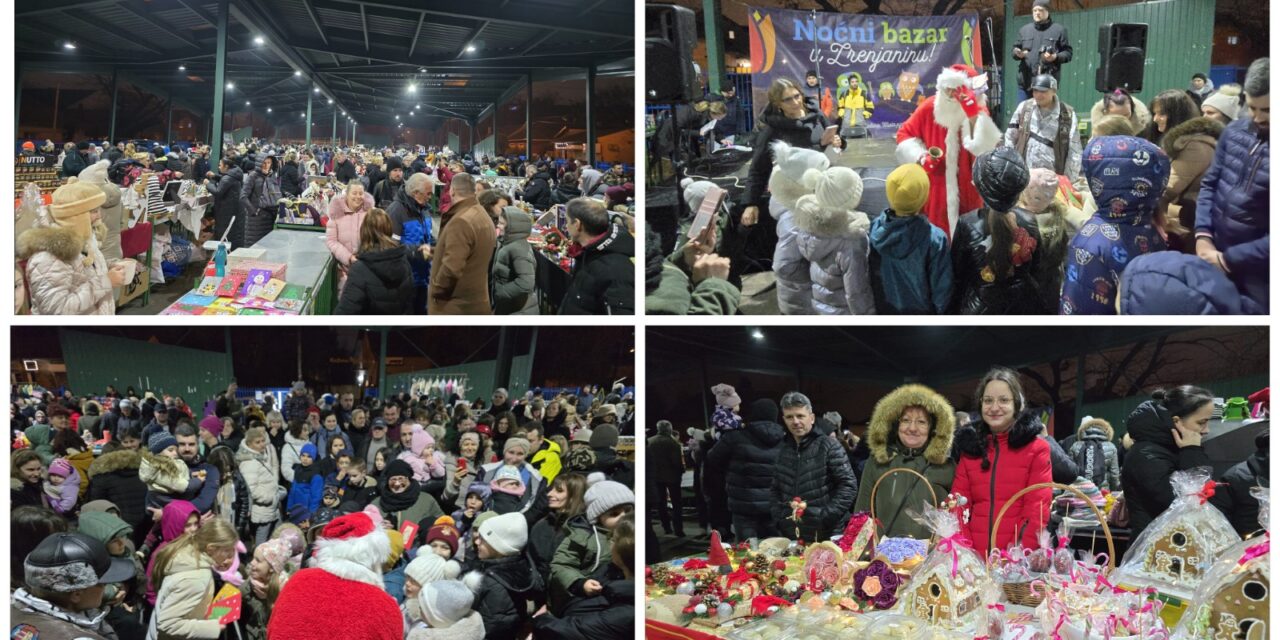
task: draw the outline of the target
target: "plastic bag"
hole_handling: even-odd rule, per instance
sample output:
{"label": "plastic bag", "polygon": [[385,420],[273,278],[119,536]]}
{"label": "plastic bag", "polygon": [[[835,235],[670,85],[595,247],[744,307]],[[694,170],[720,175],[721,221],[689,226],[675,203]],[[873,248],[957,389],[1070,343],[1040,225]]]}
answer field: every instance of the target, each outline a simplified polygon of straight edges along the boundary
{"label": "plastic bag", "polygon": [[1153,587],[1162,592],[1185,599],[1190,597],[1202,580],[1211,563],[1221,554],[1240,539],[1224,515],[1217,509],[1205,505],[1214,490],[1209,467],[1202,467],[1173,473],[1170,479],[1175,497],[1169,508],[1152,521],[1131,545],[1124,562],[1111,577],[1113,583],[1144,587]]}
{"label": "plastic bag", "polygon": [[[1223,553],[1205,575],[1174,632],[1174,640],[1215,640],[1219,638],[1267,638],[1269,602],[1269,530],[1261,535],[1239,542]],[[1250,492],[1259,500],[1260,508],[1259,521],[1264,530],[1269,526],[1269,496],[1267,488],[1255,487]]]}
{"label": "plastic bag", "polygon": [[997,600],[999,590],[990,577],[982,558],[972,549],[969,542],[961,532],[959,515],[955,512],[925,504],[923,514],[907,513],[932,530],[938,541],[923,562],[913,573],[905,588],[899,592],[899,613],[922,619],[931,625],[947,629],[976,629],[984,619],[985,603]]}

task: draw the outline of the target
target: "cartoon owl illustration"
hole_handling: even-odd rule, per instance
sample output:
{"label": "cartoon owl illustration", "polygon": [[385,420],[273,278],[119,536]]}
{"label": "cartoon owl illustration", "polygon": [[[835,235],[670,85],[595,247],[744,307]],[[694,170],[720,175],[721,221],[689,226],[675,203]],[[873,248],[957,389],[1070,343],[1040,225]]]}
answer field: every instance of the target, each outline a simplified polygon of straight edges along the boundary
{"label": "cartoon owl illustration", "polygon": [[909,102],[913,101],[919,86],[920,80],[920,76],[918,72],[902,71],[898,77],[897,91],[899,99]]}
{"label": "cartoon owl illustration", "polygon": [[879,98],[883,101],[887,101],[893,98],[894,92],[893,85],[887,81],[882,81],[879,86],[878,93]]}

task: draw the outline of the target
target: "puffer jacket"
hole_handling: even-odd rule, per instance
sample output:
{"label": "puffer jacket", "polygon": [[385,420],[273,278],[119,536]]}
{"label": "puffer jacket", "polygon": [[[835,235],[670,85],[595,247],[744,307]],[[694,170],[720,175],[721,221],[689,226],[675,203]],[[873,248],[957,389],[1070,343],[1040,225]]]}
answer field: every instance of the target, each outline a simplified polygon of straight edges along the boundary
{"label": "puffer jacket", "polygon": [[[778,290],[779,306],[785,314],[853,315],[873,314],[875,309],[868,268],[868,245],[867,234],[870,224],[866,214],[860,211],[828,211],[802,198],[789,216],[793,224],[787,232],[795,235],[793,242],[782,242],[783,225],[779,224],[780,238],[773,260],[773,268],[779,282]],[[788,299],[787,293],[808,287],[811,295]]]}
{"label": "puffer jacket", "polygon": [[546,171],[538,171],[525,185],[522,199],[539,210],[546,210],[552,203],[552,190],[550,185],[551,175]]}
{"label": "puffer jacket", "polygon": [[1202,179],[1196,212],[1195,233],[1209,235],[1222,253],[1231,278],[1247,299],[1264,314],[1269,308],[1269,141],[1248,118],[1241,118],[1225,128],[1218,142],[1213,162]]}
{"label": "puffer jacket", "polygon": [[221,627],[217,620],[206,620],[206,614],[213,600],[215,590],[213,566],[215,562],[207,555],[195,550],[194,545],[189,545],[173,555],[156,596],[156,605],[151,624],[155,635],[149,632],[148,637],[165,640],[215,639],[220,637]]}
{"label": "puffer jacket", "polygon": [[301,169],[296,161],[285,161],[279,170],[280,186],[283,195],[289,197],[298,197],[306,187],[306,180]]}
{"label": "puffer jacket", "polygon": [[552,614],[561,615],[572,599],[585,597],[582,587],[587,579],[601,579],[610,564],[611,546],[609,532],[588,521],[585,515],[579,515],[569,520],[566,526],[566,535],[557,548],[550,565],[550,573],[548,577],[548,609]]}
{"label": "puffer jacket", "polygon": [[[909,516],[908,511],[921,512],[923,503],[938,504],[951,490],[956,468],[950,456],[956,426],[954,409],[941,395],[926,386],[911,384],[896,388],[876,404],[866,436],[866,441],[871,454],[863,469],[858,498],[853,509],[855,513],[873,511],[883,526],[883,534],[887,536],[928,539],[933,533]],[[917,450],[907,449],[898,439],[898,423],[907,407],[921,407],[929,414],[934,425],[924,447]],[[899,472],[884,477],[890,469],[905,468],[923,475],[929,481],[927,485],[914,475]],[[874,506],[871,500],[872,489],[876,489]]]}
{"label": "puffer jacket", "polygon": [[1237,315],[1245,312],[1240,294],[1235,286],[1221,270],[1196,256],[1169,251],[1164,251],[1139,256],[1129,263],[1122,275],[1120,291],[1120,313],[1126,315]]}
{"label": "puffer jacket", "polygon": [[275,170],[270,176],[261,172],[262,165],[267,155],[259,154],[254,160],[254,170],[245,177],[240,196],[240,213],[245,217],[244,246],[252,246],[273,229],[278,212],[278,202],[282,197],[279,173]]}
{"label": "puffer jacket", "polygon": [[961,216],[951,246],[955,283],[952,295],[952,312],[968,315],[1011,315],[1044,314],[1051,311],[1042,307],[1037,284],[1033,274],[1038,270],[1040,237],[1036,220],[1023,210],[1015,208],[1013,212],[1017,227],[1014,231],[1012,273],[998,281],[992,269],[989,253],[992,243],[992,231],[987,219],[987,208]]}
{"label": "puffer jacket", "polygon": [[[1151,114],[1149,108],[1136,96],[1129,96],[1132,98],[1134,107],[1128,120],[1132,127],[1134,132],[1144,132],[1151,122]],[[1105,98],[1097,101],[1090,110],[1090,122],[1096,125],[1105,115],[1103,111],[1104,107]]]}
{"label": "puffer jacket", "polygon": [[236,459],[240,473],[247,485],[251,500],[250,515],[251,522],[255,524],[269,523],[278,520],[279,508],[278,492],[279,486],[279,463],[275,449],[268,444],[263,452],[259,453],[251,449],[246,442],[242,441],[236,454]]}
{"label": "puffer jacket", "polygon": [[[1113,442],[1114,430],[1106,420],[1095,418],[1083,422],[1077,432],[1077,440],[1071,445],[1069,453],[1079,468],[1079,475],[1094,482],[1100,489],[1119,490],[1121,485],[1118,458],[1118,450]],[[1096,455],[1100,449],[1101,459]]]}
{"label": "puffer jacket", "polygon": [[506,207],[503,213],[508,221],[503,234],[499,239],[500,244],[495,254],[491,280],[494,314],[505,315],[520,312],[525,306],[534,290],[536,265],[533,249],[528,240],[532,227],[532,221],[529,215],[516,207]]}
{"label": "puffer jacket", "polygon": [[596,241],[585,247],[577,257],[572,279],[559,310],[560,315],[589,314],[628,315],[634,313],[634,239],[625,228],[617,224],[612,224],[609,230]]}
{"label": "puffer jacket", "polygon": [[294,473],[295,465],[300,464],[300,455],[302,447],[308,443],[307,439],[294,438],[291,434],[286,432],[284,438],[284,444],[281,449],[280,458],[280,465],[281,475],[286,482],[292,483],[294,479]]}
{"label": "puffer jacket", "polygon": [[660,259],[652,264],[657,273],[656,279],[649,271],[649,265],[646,266],[646,282],[645,313],[652,315],[734,315],[740,305],[741,292],[726,279],[707,277],[691,288],[690,278],[682,269],[669,261]]}
{"label": "puffer jacket", "polygon": [[47,496],[50,508],[57,513],[70,518],[73,514],[79,498],[80,474],[73,467],[61,486],[56,487],[60,497]]}
{"label": "puffer jacket", "polygon": [[386,211],[392,222],[392,237],[410,250],[409,258],[415,287],[427,287],[430,282],[431,263],[423,258],[419,248],[423,245],[434,245],[435,241],[432,236],[432,218],[429,206],[419,206],[404,188],[395,192],[394,200]]}
{"label": "puffer jacket", "polygon": [[[953,492],[966,496],[969,500],[971,520],[961,527],[980,557],[987,557],[995,517],[1015,493],[1031,485],[1050,482],[1053,478],[1049,444],[1039,437],[1043,426],[1033,412],[1024,412],[1006,432],[994,436],[987,425],[980,420],[963,427],[956,434],[956,447],[960,454],[952,487]],[[1027,549],[1038,549],[1038,530],[1049,523],[1049,506],[1053,490],[1046,488],[1029,492],[1005,513],[996,536],[996,546],[1002,550],[1019,541]]]}
{"label": "puffer jacket", "polygon": [[575,601],[568,606],[561,616],[546,615],[535,617],[533,623],[533,640],[598,640],[608,638],[629,638],[634,624],[634,582],[630,580],[612,580],[602,583],[603,590],[600,596]]}
{"label": "puffer jacket", "polygon": [[769,205],[768,184],[775,161],[770,142],[783,141],[794,147],[822,151],[821,141],[822,136],[829,124],[826,117],[819,109],[816,101],[806,98],[805,103],[806,116],[798,120],[787,118],[781,110],[769,104],[761,114],[762,126],[757,133],[752,160],[749,166],[745,188],[739,200],[741,206],[756,206],[764,209]]}
{"label": "puffer jacket", "polygon": [[387,249],[362,253],[352,266],[333,313],[337,315],[406,315],[412,312],[414,282],[407,250],[402,244]]}
{"label": "puffer jacket", "polygon": [[551,194],[551,200],[553,204],[567,204],[570,200],[583,196],[582,192],[578,187],[576,183],[567,182],[562,180]]}
{"label": "puffer jacket", "polygon": [[681,481],[684,471],[684,450],[679,441],[673,436],[659,434],[648,439],[646,443],[646,455],[645,460],[650,480],[660,485],[678,486]]}
{"label": "puffer jacket", "polygon": [[407,640],[483,640],[486,634],[484,624],[480,614],[471,610],[465,617],[446,628],[434,628],[427,626],[419,626],[409,631]]}
{"label": "puffer jacket", "polygon": [[1159,515],[1169,507],[1175,497],[1170,481],[1173,471],[1183,471],[1203,466],[1212,467],[1212,462],[1202,446],[1178,447],[1172,434],[1174,428],[1172,418],[1163,404],[1154,399],[1143,402],[1126,417],[1126,431],[1134,443],[1127,453],[1121,472],[1121,481],[1130,515],[1130,529],[1134,540]]}
{"label": "puffer jacket", "polygon": [[[786,535],[793,535],[798,528],[802,539],[811,541],[826,539],[832,532],[842,528],[858,493],[858,483],[842,446],[833,438],[822,435],[815,427],[798,442],[792,437],[784,438],[774,467],[770,501],[770,512],[779,531]],[[792,520],[791,502],[797,496],[808,504],[799,523]]]}
{"label": "puffer jacket", "polygon": [[115,303],[112,285],[108,277],[104,258],[99,257],[93,264],[86,264],[82,253],[83,245],[72,230],[54,226],[28,229],[19,236],[16,257],[26,261],[25,272],[32,315],[115,315]]}
{"label": "puffer jacket", "polygon": [[244,173],[239,167],[233,166],[224,174],[216,174],[207,187],[214,200],[214,215],[215,219],[214,234],[215,238],[221,238],[230,223],[231,229],[226,238],[234,250],[244,245],[245,216],[240,213],[240,196],[244,181]]}
{"label": "puffer jacket", "polygon": [[953,275],[949,244],[945,232],[930,223],[926,217],[919,215],[899,216],[886,209],[871,222],[869,237],[870,252],[868,257],[869,275],[878,314],[914,314],[933,315],[945,313],[952,295]]}
{"label": "puffer jacket", "polygon": [[[538,521],[530,528],[526,548],[526,553],[533,562],[535,571],[538,575],[551,576],[551,563],[560,546],[570,533],[570,527],[557,512],[549,512],[547,516]],[[540,603],[545,603],[545,595],[540,599]]]}
{"label": "puffer jacket", "polygon": [[1183,241],[1184,251],[1193,252],[1194,244],[1191,235],[1195,226],[1195,212],[1202,179],[1212,163],[1218,140],[1225,127],[1219,120],[1207,117],[1199,117],[1183,122],[1167,132],[1161,140],[1161,146],[1171,159],[1171,165],[1169,179],[1159,202],[1159,207],[1167,210],[1165,218],[1166,230],[1171,231],[1171,223],[1177,223],[1181,228],[1178,232]]}
{"label": "puffer jacket", "polygon": [[1111,136],[1095,139],[1089,143],[1084,161],[1084,172],[1098,206],[1097,210],[1072,241],[1068,255],[1060,307],[1063,315],[1086,314],[1111,315],[1116,314],[1115,301],[1120,277],[1130,260],[1139,255],[1166,249],[1166,243],[1152,224],[1152,215],[1168,180],[1170,165],[1170,158],[1154,144],[1136,137]]}
{"label": "puffer jacket", "polygon": [[[523,554],[486,561],[479,561],[477,568],[484,572],[478,589],[474,589],[476,596],[473,607],[483,620],[486,640],[515,640],[528,617],[527,602],[537,592],[543,588],[541,577],[533,572],[532,562]],[[466,581],[469,585],[476,579],[468,575]]]}
{"label": "puffer jacket", "polygon": [[1258,498],[1252,495],[1252,490],[1256,487],[1269,488],[1269,430],[1264,430],[1255,437],[1256,450],[1244,460],[1234,465],[1224,472],[1220,480],[1227,485],[1218,487],[1210,501],[1216,507],[1226,516],[1239,535],[1245,537],[1264,526],[1259,520],[1260,507]]}
{"label": "puffer jacket", "polygon": [[328,211],[329,221],[326,227],[326,245],[338,264],[342,283],[344,283],[350,268],[352,258],[359,252],[360,238],[360,228],[369,211],[374,207],[373,196],[364,192],[360,206],[354,211],[350,210],[345,197],[335,196],[331,201]]}
{"label": "puffer jacket", "polygon": [[788,432],[778,423],[765,421],[747,422],[744,428],[726,432],[708,452],[705,464],[725,477],[725,492],[728,497],[728,509],[732,514],[750,517],[760,517],[771,513],[772,486],[777,460],[784,447]]}

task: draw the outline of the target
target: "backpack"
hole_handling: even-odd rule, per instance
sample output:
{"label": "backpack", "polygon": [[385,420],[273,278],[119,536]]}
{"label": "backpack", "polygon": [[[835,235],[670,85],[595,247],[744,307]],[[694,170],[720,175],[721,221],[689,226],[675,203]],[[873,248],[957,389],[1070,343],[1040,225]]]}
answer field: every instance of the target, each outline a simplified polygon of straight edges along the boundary
{"label": "backpack", "polygon": [[1078,440],[1073,447],[1072,457],[1079,470],[1079,475],[1091,481],[1100,488],[1106,486],[1107,467],[1103,445],[1101,441],[1093,439]]}

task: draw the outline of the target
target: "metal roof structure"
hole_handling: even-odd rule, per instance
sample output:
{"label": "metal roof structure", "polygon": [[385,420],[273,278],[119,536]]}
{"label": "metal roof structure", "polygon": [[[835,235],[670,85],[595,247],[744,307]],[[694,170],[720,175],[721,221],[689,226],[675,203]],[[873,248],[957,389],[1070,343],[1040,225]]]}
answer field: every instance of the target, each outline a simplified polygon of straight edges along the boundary
{"label": "metal roof structure", "polygon": [[[295,123],[312,98],[313,122],[324,123],[332,113],[347,114],[355,123],[389,125],[434,116],[459,118],[472,124],[532,78],[576,76],[634,73],[634,8],[630,3],[595,0],[477,0],[465,3],[448,0],[225,0],[228,4],[224,113],[251,108],[276,124]],[[118,74],[118,78],[203,116],[212,113],[216,101],[215,59],[219,0],[16,0],[15,45],[19,71]]]}

